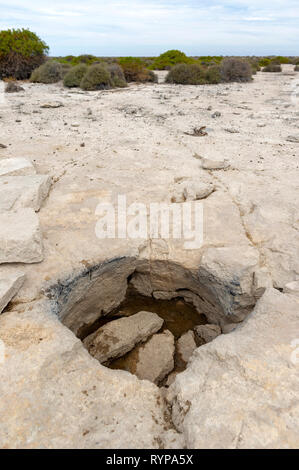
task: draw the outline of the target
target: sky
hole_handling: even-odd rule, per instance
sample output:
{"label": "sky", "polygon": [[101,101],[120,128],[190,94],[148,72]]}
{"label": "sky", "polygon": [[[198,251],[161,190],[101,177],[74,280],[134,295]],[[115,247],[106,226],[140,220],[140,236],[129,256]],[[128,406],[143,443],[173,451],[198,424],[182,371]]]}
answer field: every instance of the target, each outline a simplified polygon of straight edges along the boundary
{"label": "sky", "polygon": [[0,30],[11,28],[28,28],[38,34],[50,47],[50,56],[92,54],[99,56],[155,56],[169,49],[180,49],[188,55],[299,55],[299,0],[85,0],[53,0],[46,2],[42,0],[0,0]]}

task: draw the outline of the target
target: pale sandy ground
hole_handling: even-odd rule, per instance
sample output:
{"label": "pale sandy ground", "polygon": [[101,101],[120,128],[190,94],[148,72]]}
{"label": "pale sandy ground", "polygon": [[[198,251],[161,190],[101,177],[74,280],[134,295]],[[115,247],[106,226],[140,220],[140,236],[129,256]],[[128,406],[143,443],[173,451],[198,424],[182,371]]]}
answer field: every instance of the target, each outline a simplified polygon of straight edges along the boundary
{"label": "pale sandy ground", "polygon": [[[210,86],[176,86],[164,84],[132,85],[127,89],[102,92],[86,92],[64,89],[60,84],[51,86],[24,83],[25,92],[6,96],[0,112],[0,141],[9,147],[0,151],[0,158],[24,156],[34,162],[38,173],[50,174],[54,181],[51,192],[40,213],[45,245],[45,260],[42,264],[28,267],[28,280],[20,295],[26,295],[28,284],[37,274],[38,290],[42,278],[52,278],[79,263],[103,258],[103,247],[94,234],[95,218],[94,211],[99,199],[111,194],[126,194],[129,201],[148,202],[168,200],[176,177],[196,177],[199,172],[199,162],[193,157],[194,153],[216,160],[228,159],[232,167],[229,171],[214,172],[214,177],[230,189],[239,184],[244,197],[250,199],[258,192],[268,202],[275,197],[277,211],[283,211],[285,206],[298,212],[298,192],[299,144],[285,141],[289,135],[298,135],[299,99],[294,98],[294,90],[299,82],[299,75],[292,73],[292,66],[284,66],[284,74],[259,73],[250,84],[234,84]],[[203,125],[207,126],[209,136],[192,138],[183,133]],[[40,109],[43,103],[60,100],[65,106],[57,109]],[[286,275],[280,284],[294,280],[295,268],[291,268],[291,279]],[[210,116],[216,111],[221,112],[221,117],[214,119]],[[225,130],[232,128],[240,132],[231,134]],[[294,220],[290,225],[298,228],[298,221]],[[160,71],[160,81],[166,74]],[[206,110],[211,105],[212,111]]]}
{"label": "pale sandy ground", "polygon": [[[292,343],[298,336],[298,297],[281,292],[288,283],[299,280],[299,144],[287,141],[288,136],[299,136],[299,103],[294,90],[299,89],[299,75],[292,72],[293,66],[284,66],[283,74],[259,73],[252,83],[208,86],[177,86],[162,84],[130,85],[128,89],[97,92],[64,89],[61,84],[48,86],[24,83],[25,92],[5,96],[0,109],[0,142],[8,147],[0,150],[0,159],[25,156],[35,164],[38,173],[52,175],[52,188],[39,213],[44,241],[44,262],[32,265],[18,265],[27,277],[10,310],[0,316],[0,336],[7,348],[7,359],[0,369],[0,447],[138,448],[143,447],[214,447],[237,448],[298,447],[298,364],[290,359],[294,352]],[[215,278],[219,284],[209,287],[223,310],[252,306],[260,288],[271,287],[259,301],[253,314],[235,331],[197,349],[190,365],[169,390],[170,419],[165,412],[164,391],[125,372],[109,370],[90,357],[78,339],[38,302],[43,296],[43,289],[64,280],[90,266],[120,256],[176,261],[192,271],[192,275],[171,265],[150,265],[155,290],[175,291],[183,288],[195,293],[198,286],[197,272],[205,288]],[[200,181],[208,176],[217,190],[205,200],[205,241],[201,250],[187,251],[171,243],[157,245],[149,255],[138,241],[122,240],[100,241],[95,235],[96,205],[104,199],[115,201],[117,194],[126,194],[129,201],[145,202],[170,201],[178,179]],[[136,267],[129,257],[107,267],[107,276],[88,291],[87,299],[96,297],[110,306],[122,298],[127,277]],[[202,169],[195,153],[212,160],[228,159],[230,169],[208,172]],[[194,137],[183,134],[201,126],[207,126],[208,136]],[[60,100],[64,106],[56,109],[41,109],[42,104]],[[240,286],[240,295],[231,296],[226,292]],[[2,271],[16,269],[14,265],[2,265]],[[221,117],[211,118],[214,111],[220,111]],[[85,283],[78,285],[84,298]],[[256,274],[262,281],[254,285]]]}

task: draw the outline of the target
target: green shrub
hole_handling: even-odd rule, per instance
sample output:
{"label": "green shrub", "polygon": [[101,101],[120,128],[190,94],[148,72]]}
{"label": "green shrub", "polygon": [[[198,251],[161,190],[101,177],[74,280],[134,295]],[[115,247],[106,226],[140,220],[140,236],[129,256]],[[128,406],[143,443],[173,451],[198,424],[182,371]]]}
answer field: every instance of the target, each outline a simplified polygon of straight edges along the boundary
{"label": "green shrub", "polygon": [[89,67],[86,72],[81,81],[80,86],[83,90],[90,91],[109,89],[113,86],[112,79],[110,73],[104,65],[100,64],[96,64]]}
{"label": "green shrub", "polygon": [[145,68],[144,63],[140,58],[127,57],[119,59],[119,65],[122,67],[125,78],[127,82],[142,82],[140,83],[148,82],[152,82],[154,77],[152,72]]}
{"label": "green shrub", "polygon": [[49,60],[38,68],[32,72],[30,79],[31,82],[35,82],[39,83],[50,84],[55,83],[61,80],[63,76],[63,69],[62,64],[55,61]]}
{"label": "green shrub", "polygon": [[79,87],[82,79],[85,74],[86,74],[88,67],[86,64],[80,63],[82,64],[76,65],[78,66],[71,67],[64,77],[64,78],[63,82],[66,87],[70,88],[75,87]]}
{"label": "green shrub", "polygon": [[270,64],[266,66],[263,70],[263,72],[270,72],[275,73],[282,72],[282,68],[280,64],[274,63],[270,63]]}
{"label": "green shrub", "polygon": [[220,67],[221,79],[224,82],[248,82],[252,80],[252,71],[251,67],[249,63],[243,59],[237,58],[225,58],[222,62]]}
{"label": "green shrub", "polygon": [[270,64],[271,60],[268,58],[263,58],[259,60],[259,66],[261,67],[265,67]]}
{"label": "green shrub", "polygon": [[26,29],[10,30],[0,31],[0,79],[11,77],[18,79],[26,79],[30,77],[31,72],[45,61],[48,50],[48,46],[34,33]]}
{"label": "green shrub", "polygon": [[296,64],[294,71],[299,72],[299,63],[297,66]]}
{"label": "green shrub", "polygon": [[110,73],[113,84],[113,86],[122,88],[127,87],[127,83],[125,79],[124,73],[121,67],[116,63],[112,64],[108,64],[107,68]]}
{"label": "green shrub", "polygon": [[61,64],[61,78],[63,79],[67,73],[71,70],[72,66],[69,64]]}
{"label": "green shrub", "polygon": [[280,56],[278,56],[274,58],[270,61],[273,63],[274,61],[274,63],[283,64],[289,64],[290,62],[290,60],[286,57]]}
{"label": "green shrub", "polygon": [[220,83],[221,79],[220,65],[214,65],[209,67],[205,70],[205,75],[204,75],[206,83],[209,84],[216,84]]}
{"label": "green shrub", "polygon": [[178,50],[169,50],[162,54],[157,58],[154,61],[151,66],[151,69],[158,70],[168,70],[172,67],[178,64],[189,64],[194,62],[194,60],[187,57],[186,54]]}
{"label": "green shrub", "polygon": [[205,72],[203,68],[196,64],[178,64],[173,67],[168,73],[165,79],[166,83],[180,84],[189,85],[199,85],[205,83]]}
{"label": "green shrub", "polygon": [[210,66],[219,65],[223,59],[223,57],[221,56],[199,56],[197,60],[200,65],[205,66]]}
{"label": "green shrub", "polygon": [[198,64],[178,64],[171,69],[165,79],[166,83],[182,84],[189,85],[217,84],[221,81],[220,68],[218,65],[207,67],[203,67]]}

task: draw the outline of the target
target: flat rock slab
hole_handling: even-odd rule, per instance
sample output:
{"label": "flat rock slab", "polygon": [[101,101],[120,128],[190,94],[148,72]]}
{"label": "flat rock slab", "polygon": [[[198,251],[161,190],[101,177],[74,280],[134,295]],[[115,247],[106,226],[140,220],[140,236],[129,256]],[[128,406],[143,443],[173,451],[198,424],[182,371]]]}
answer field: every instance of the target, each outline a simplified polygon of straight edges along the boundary
{"label": "flat rock slab", "polygon": [[232,333],[218,337],[216,341],[211,342],[203,347],[197,348],[187,369],[176,377],[174,384],[169,389],[172,400],[172,417],[175,427],[186,436],[186,447],[191,449],[208,448],[224,449],[233,448],[248,449],[298,448],[299,442],[298,425],[299,411],[298,392],[299,388],[298,357],[299,306],[298,299],[294,296],[283,294],[275,289],[268,289],[258,302],[253,313]]}
{"label": "flat rock slab", "polygon": [[39,219],[33,209],[26,208],[14,211],[0,213],[0,263],[11,263],[15,262],[28,263],[35,263],[43,260],[43,251],[42,236],[39,224]]}
{"label": "flat rock slab", "polygon": [[135,375],[142,380],[148,380],[158,385],[174,368],[174,354],[175,350],[174,337],[170,331],[167,330],[162,333],[153,335],[144,345],[139,346],[138,357]]}
{"label": "flat rock slab", "polygon": [[158,385],[174,368],[174,356],[175,350],[174,337],[170,331],[167,330],[162,333],[155,334],[143,344],[139,345],[120,360],[121,362],[121,368],[135,375],[142,380],[148,380]]}
{"label": "flat rock slab", "polygon": [[135,345],[146,340],[150,336],[158,331],[162,326],[164,321],[157,314],[150,312],[142,311],[134,315],[109,322],[94,333],[85,338],[84,343],[85,347],[89,350],[90,354],[100,361],[102,363],[110,359],[122,356],[133,349]]}
{"label": "flat rock slab", "polygon": [[32,175],[36,174],[36,170],[30,161],[24,158],[12,158],[8,159],[0,160],[0,176],[17,176]]}
{"label": "flat rock slab", "polygon": [[26,276],[22,273],[6,274],[5,277],[1,277],[1,271],[0,274],[0,314],[19,290],[22,286]]}
{"label": "flat rock slab", "polygon": [[32,176],[9,176],[0,178],[0,212],[10,210],[16,210],[16,209],[29,207],[38,212],[43,201],[47,196],[49,192],[51,184],[51,177],[44,175],[34,175]]}

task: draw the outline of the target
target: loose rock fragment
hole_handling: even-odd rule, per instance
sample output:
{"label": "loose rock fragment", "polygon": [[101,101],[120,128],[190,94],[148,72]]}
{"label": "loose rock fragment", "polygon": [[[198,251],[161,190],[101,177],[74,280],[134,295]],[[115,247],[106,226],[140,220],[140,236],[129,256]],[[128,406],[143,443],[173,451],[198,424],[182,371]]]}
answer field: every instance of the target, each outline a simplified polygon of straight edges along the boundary
{"label": "loose rock fragment", "polygon": [[40,106],[40,108],[49,109],[54,109],[59,108],[64,106],[64,104],[62,102],[58,101],[52,101],[54,102],[49,102],[44,104]]}
{"label": "loose rock fragment", "polygon": [[146,343],[138,346],[125,357],[123,368],[128,371],[134,374],[141,380],[148,380],[158,385],[174,368],[174,351],[175,353],[174,337],[170,331],[167,330],[162,333],[153,335]]}
{"label": "loose rock fragment", "polygon": [[2,275],[0,271],[0,314],[11,300],[17,293],[22,286],[26,276],[22,273],[5,274],[2,278]]}
{"label": "loose rock fragment", "polygon": [[205,198],[209,196],[215,189],[215,185],[211,182],[208,182],[200,181],[197,183],[193,182],[187,183],[185,187],[183,192],[184,198],[185,201],[198,200],[204,199]]}
{"label": "loose rock fragment", "polygon": [[113,358],[116,358],[124,355],[133,349],[135,345],[146,340],[151,335],[159,330],[163,324],[163,320],[157,314],[150,312],[142,311],[129,317],[119,319],[108,323],[89,336],[83,341],[85,346],[89,351],[91,355],[98,359],[101,363]]}
{"label": "loose rock fragment", "polygon": [[298,296],[299,298],[299,281],[296,281],[286,284],[283,290],[284,293],[292,294]]}
{"label": "loose rock fragment", "polygon": [[24,158],[12,158],[10,159],[5,159],[1,161],[0,162],[0,176],[15,176],[28,175],[32,175],[36,174],[36,171],[34,167],[30,161]]}
{"label": "loose rock fragment", "polygon": [[218,170],[228,168],[230,165],[228,161],[227,160],[223,160],[219,161],[213,160],[198,156],[199,155],[195,155],[193,156],[201,161],[201,166],[203,169],[210,170]]}
{"label": "loose rock fragment", "polygon": [[288,136],[286,140],[289,142],[295,143],[299,143],[299,136]]}
{"label": "loose rock fragment", "polygon": [[195,336],[193,331],[190,330],[179,338],[177,342],[177,351],[180,356],[181,359],[187,364],[190,358],[194,351],[197,347],[195,340]]}
{"label": "loose rock fragment", "polygon": [[11,263],[15,262],[28,263],[35,263],[43,260],[43,251],[42,236],[39,224],[39,220],[33,209],[26,208],[15,211],[0,213],[0,263]]}
{"label": "loose rock fragment", "polygon": [[208,343],[212,341],[221,334],[221,328],[217,325],[207,324],[209,325],[200,325],[195,327],[194,330],[198,338],[202,343],[203,344]]}
{"label": "loose rock fragment", "polygon": [[0,212],[15,209],[30,207],[37,211],[39,210],[43,201],[47,196],[49,192],[51,184],[51,177],[44,175],[35,175],[31,176],[9,176],[0,178]]}

